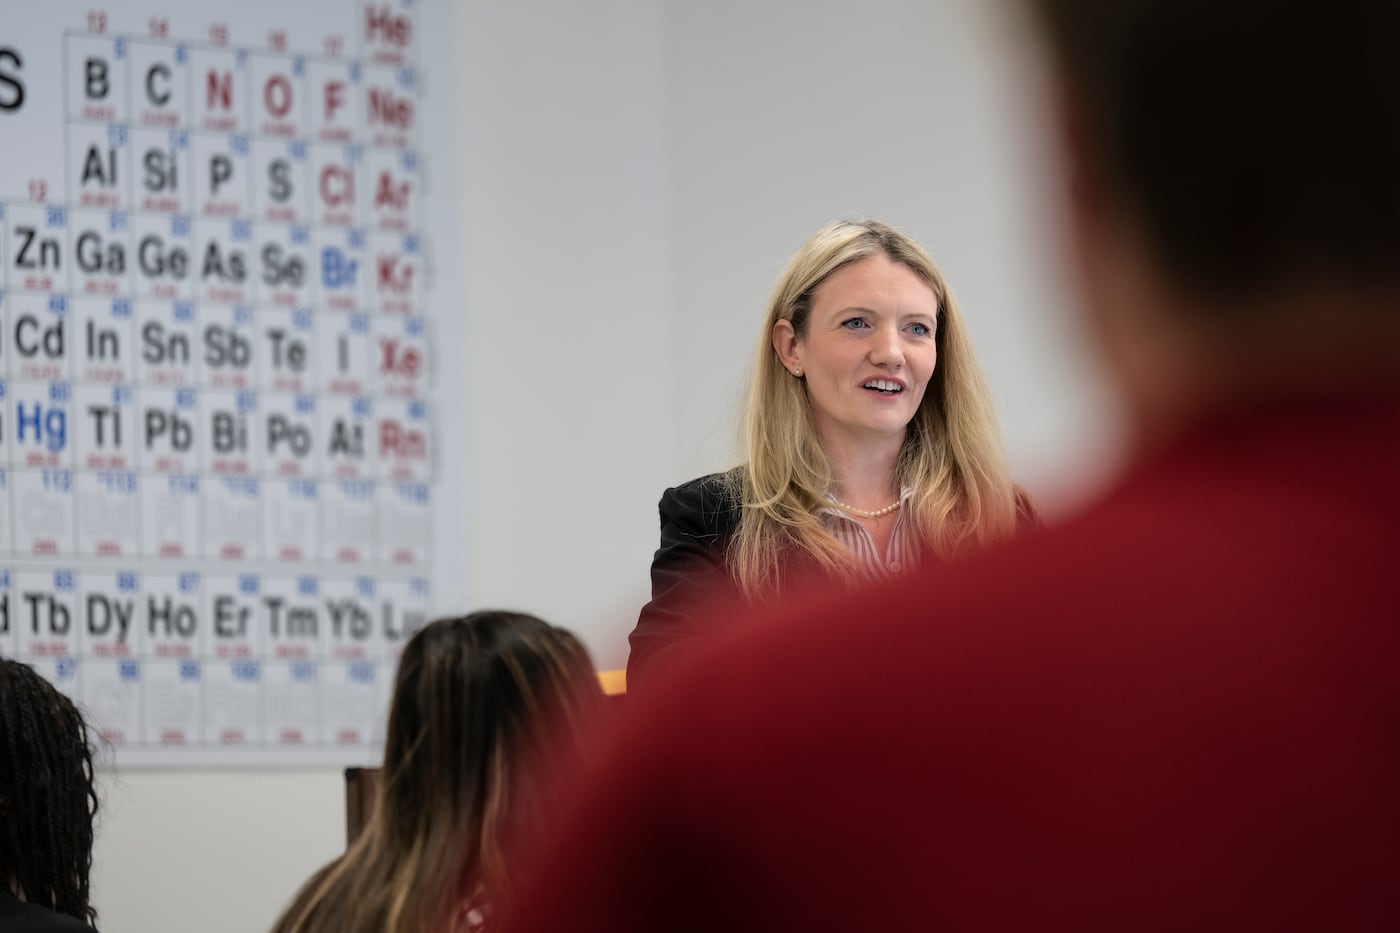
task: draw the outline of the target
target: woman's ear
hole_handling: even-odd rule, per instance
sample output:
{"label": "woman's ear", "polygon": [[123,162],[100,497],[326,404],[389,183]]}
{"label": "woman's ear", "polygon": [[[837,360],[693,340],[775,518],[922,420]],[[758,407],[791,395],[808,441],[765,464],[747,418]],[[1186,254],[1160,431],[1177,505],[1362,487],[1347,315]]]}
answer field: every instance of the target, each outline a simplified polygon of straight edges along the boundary
{"label": "woman's ear", "polygon": [[774,324],[772,335],[772,345],[782,364],[794,375],[800,377],[803,371],[798,338],[790,321],[782,319]]}

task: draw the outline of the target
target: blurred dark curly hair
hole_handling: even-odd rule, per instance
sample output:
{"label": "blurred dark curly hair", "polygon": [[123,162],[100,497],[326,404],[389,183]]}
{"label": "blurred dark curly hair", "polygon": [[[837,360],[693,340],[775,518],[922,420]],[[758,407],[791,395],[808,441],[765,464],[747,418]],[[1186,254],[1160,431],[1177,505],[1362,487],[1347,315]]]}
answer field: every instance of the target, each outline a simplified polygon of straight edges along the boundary
{"label": "blurred dark curly hair", "polygon": [[96,912],[90,902],[90,878],[94,837],[94,819],[99,805],[94,782],[93,750],[84,718],[73,702],[29,666],[9,659],[0,659],[0,883],[8,882],[22,899],[94,924]]}

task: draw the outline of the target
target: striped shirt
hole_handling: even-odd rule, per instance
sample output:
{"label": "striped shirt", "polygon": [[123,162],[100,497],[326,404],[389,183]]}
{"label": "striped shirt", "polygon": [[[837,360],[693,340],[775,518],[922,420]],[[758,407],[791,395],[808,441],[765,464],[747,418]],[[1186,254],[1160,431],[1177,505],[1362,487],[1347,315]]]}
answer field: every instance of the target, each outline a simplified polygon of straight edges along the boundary
{"label": "striped shirt", "polygon": [[906,520],[905,507],[912,496],[912,490],[906,486],[901,492],[900,500],[902,506],[898,513],[886,553],[881,554],[871,533],[856,520],[833,506],[822,509],[821,520],[824,527],[855,555],[858,565],[856,583],[874,583],[888,580],[904,571],[916,567],[920,557],[920,543],[916,529]]}

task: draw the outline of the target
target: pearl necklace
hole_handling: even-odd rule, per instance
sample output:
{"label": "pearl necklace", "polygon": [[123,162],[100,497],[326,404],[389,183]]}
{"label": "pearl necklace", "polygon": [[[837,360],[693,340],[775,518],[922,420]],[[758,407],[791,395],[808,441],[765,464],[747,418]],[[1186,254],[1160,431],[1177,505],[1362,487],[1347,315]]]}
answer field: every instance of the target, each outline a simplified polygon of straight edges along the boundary
{"label": "pearl necklace", "polygon": [[891,513],[900,508],[902,504],[902,498],[879,510],[866,510],[857,508],[841,501],[833,496],[828,496],[829,500],[843,511],[856,515],[869,518],[878,518]]}

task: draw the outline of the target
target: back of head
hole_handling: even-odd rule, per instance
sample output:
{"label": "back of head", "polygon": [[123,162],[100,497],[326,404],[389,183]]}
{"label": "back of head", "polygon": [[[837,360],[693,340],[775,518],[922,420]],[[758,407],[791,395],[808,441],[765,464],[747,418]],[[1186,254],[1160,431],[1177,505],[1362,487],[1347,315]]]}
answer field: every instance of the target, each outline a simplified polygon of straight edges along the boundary
{"label": "back of head", "polygon": [[97,810],[92,753],[83,717],[73,702],[27,665],[8,659],[0,659],[0,883],[7,883],[13,893],[25,900],[92,923],[97,914],[88,899],[93,842],[93,820]]}
{"label": "back of head", "polygon": [[388,723],[381,802],[386,832],[402,844],[421,838],[448,819],[481,841],[482,874],[491,874],[491,850],[507,827],[501,821],[520,821],[533,802],[520,790],[544,776],[532,773],[530,782],[521,781],[523,770],[553,767],[559,743],[541,741],[546,735],[566,746],[584,736],[599,707],[601,692],[587,652],[572,634],[525,613],[485,611],[435,622],[414,634],[400,661]]}
{"label": "back of head", "polygon": [[379,798],[369,824],[343,859],[309,883],[278,926],[286,930],[413,930],[447,927],[465,897],[496,903],[512,880],[518,847],[547,815],[552,786],[574,765],[601,708],[602,694],[586,651],[573,635],[527,614],[484,610],[459,618],[440,619],[414,633],[400,659],[390,712]]}
{"label": "back of head", "polygon": [[1136,216],[1170,278],[1190,292],[1222,298],[1270,297],[1298,290],[1342,287],[1351,291],[1394,290],[1400,277],[1400,106],[1394,92],[1400,85],[1400,5],[1372,0],[1338,0],[1326,3],[1265,0],[1028,0],[1046,28],[1070,97],[1082,111],[1093,171]]}

